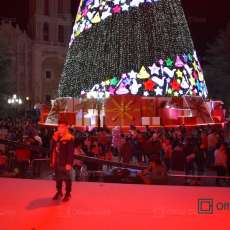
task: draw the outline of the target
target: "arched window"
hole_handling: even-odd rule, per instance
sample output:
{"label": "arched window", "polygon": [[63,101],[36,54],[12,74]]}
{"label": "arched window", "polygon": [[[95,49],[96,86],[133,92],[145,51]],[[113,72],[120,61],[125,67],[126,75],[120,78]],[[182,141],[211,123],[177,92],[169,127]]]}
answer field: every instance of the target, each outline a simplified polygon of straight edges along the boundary
{"label": "arched window", "polygon": [[64,5],[63,4],[63,0],[58,0],[58,7],[57,11],[58,9],[58,14],[63,14],[63,9]]}
{"label": "arched window", "polygon": [[43,26],[43,40],[45,41],[49,41],[49,24],[48,23],[44,23]]}
{"label": "arched window", "polygon": [[49,80],[52,78],[52,74],[50,70],[46,70],[48,71],[45,71],[45,78]]}
{"label": "arched window", "polygon": [[44,0],[44,15],[50,16],[49,15],[49,0]]}

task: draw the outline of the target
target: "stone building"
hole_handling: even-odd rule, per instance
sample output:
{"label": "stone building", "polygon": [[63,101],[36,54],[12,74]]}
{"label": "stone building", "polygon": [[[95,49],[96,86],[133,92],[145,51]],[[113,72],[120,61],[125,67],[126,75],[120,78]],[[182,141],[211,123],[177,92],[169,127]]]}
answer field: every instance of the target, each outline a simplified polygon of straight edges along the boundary
{"label": "stone building", "polygon": [[15,93],[23,98],[30,97],[32,103],[40,102],[41,103],[48,102],[57,96],[58,83],[61,75],[71,33],[72,29],[71,0],[29,0],[29,16],[28,25],[26,31],[22,31],[16,23],[9,19],[2,19],[0,26],[0,40],[7,48],[11,62],[11,74],[15,88]]}

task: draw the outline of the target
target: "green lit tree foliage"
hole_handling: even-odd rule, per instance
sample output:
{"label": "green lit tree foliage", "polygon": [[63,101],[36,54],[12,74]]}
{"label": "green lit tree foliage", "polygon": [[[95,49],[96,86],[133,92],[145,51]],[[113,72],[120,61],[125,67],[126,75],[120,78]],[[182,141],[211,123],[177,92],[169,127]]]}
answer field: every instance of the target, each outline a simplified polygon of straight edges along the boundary
{"label": "green lit tree foliage", "polygon": [[128,94],[150,96],[161,96],[168,95],[172,96],[189,95],[194,95],[207,96],[207,91],[201,68],[198,61],[180,0],[113,0],[109,1],[87,0],[83,0],[78,12],[64,68],[63,75],[59,87],[59,97],[69,96],[76,97],[80,95],[82,90],[87,91],[94,89],[101,91],[108,91],[111,95],[122,94]]}

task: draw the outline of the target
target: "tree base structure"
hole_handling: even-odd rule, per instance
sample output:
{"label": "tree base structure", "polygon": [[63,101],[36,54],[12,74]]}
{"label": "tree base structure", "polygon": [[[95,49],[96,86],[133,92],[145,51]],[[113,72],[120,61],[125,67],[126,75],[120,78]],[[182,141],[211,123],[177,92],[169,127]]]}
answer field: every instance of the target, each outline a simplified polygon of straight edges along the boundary
{"label": "tree base structure", "polygon": [[225,112],[223,108],[223,102],[210,100],[205,100],[201,97],[197,96],[169,97],[147,97],[127,95],[125,96],[112,96],[106,99],[93,99],[83,98],[79,99],[67,97],[68,98],[58,98],[53,101],[49,114],[41,114],[41,118],[40,123],[44,125],[56,126],[60,120],[62,121],[66,121],[69,125],[77,127],[83,127],[87,126],[92,127],[105,127],[112,128],[116,126],[119,126],[123,128],[131,126],[142,127],[146,126],[153,127],[175,127],[184,125],[185,126],[194,126],[214,124],[220,124],[225,122]]}

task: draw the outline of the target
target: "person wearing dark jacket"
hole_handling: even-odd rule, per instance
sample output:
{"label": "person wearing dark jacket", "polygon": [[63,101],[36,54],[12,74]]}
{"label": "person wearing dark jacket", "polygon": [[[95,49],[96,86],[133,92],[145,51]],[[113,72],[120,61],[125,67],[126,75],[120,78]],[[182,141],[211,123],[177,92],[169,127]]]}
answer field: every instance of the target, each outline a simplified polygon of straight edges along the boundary
{"label": "person wearing dark jacket", "polygon": [[66,188],[65,186],[66,192],[66,193],[63,199],[63,201],[67,201],[70,199],[71,195],[72,183],[71,172],[73,163],[74,155],[74,138],[69,132],[68,128],[67,123],[61,121],[58,125],[58,129],[54,134],[52,139],[51,156],[51,166],[54,169],[55,173],[56,187],[57,191],[54,197],[53,196],[53,200],[57,200],[63,196],[62,189],[62,184],[64,180],[66,186]]}

